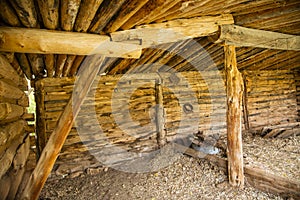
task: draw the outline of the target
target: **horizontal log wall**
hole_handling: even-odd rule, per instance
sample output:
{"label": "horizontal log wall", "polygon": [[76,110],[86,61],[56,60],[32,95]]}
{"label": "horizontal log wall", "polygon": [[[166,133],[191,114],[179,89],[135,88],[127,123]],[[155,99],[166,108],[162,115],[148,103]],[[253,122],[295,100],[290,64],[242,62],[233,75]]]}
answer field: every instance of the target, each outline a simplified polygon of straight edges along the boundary
{"label": "horizontal log wall", "polygon": [[28,91],[27,81],[24,75],[17,65],[13,65],[13,59],[9,59],[8,54],[0,54],[0,161],[1,165],[0,170],[0,193],[1,199],[18,199],[17,196],[22,192],[22,182],[26,181],[24,175],[26,171],[29,158],[30,146],[30,140],[29,133],[32,132],[31,128],[26,121],[32,120],[32,115],[28,114],[26,109],[29,105],[29,100],[24,91]]}
{"label": "horizontal log wall", "polygon": [[[162,84],[164,108],[166,140],[170,141],[175,139],[176,133],[183,136],[189,134],[196,133],[200,129],[206,134],[224,134],[226,129],[225,114],[225,93],[224,88],[223,75],[212,72],[203,73],[193,72],[185,72],[178,75],[169,73],[159,75],[157,74],[147,74],[129,75],[127,79],[118,75],[99,77],[97,81],[84,103],[74,126],[68,137],[57,162],[56,173],[60,175],[82,170],[100,165],[87,150],[91,150],[95,153],[100,152],[102,147],[109,144],[120,146],[124,149],[136,152],[148,152],[158,148],[155,118],[156,103],[155,98],[156,94],[155,83],[158,79],[162,79]],[[39,120],[44,123],[46,131],[46,138],[52,132],[66,104],[72,93],[74,78],[53,79],[49,78],[37,82],[37,94],[44,94],[44,102],[37,102],[45,108]],[[184,111],[184,105],[189,109],[189,105],[192,105],[192,111]],[[93,120],[91,116],[96,113],[97,118]],[[99,133],[99,124],[103,132],[103,134]],[[84,163],[84,167],[77,164]],[[125,108],[128,103],[129,109]]]}
{"label": "horizontal log wall", "polygon": [[291,71],[284,70],[272,71],[249,71],[244,73],[246,77],[246,83],[248,100],[247,105],[248,106],[250,129],[261,131],[266,126],[270,127],[278,125],[286,125],[286,127],[300,119],[299,118],[297,111],[296,85],[295,82],[295,73]]}
{"label": "horizontal log wall", "polygon": [[[103,153],[103,148],[108,145],[115,145],[126,151],[133,152],[149,152],[158,148],[157,132],[155,120],[156,96],[155,84],[157,80],[161,80],[163,96],[165,135],[167,141],[171,141],[178,137],[183,137],[201,131],[206,135],[211,134],[226,134],[226,101],[224,73],[211,72],[193,72],[150,74],[133,74],[124,79],[119,75],[99,76],[84,103],[81,110],[56,163],[55,171],[57,175],[63,175],[71,173],[80,173],[89,168],[102,166],[89,151],[95,153]],[[271,126],[275,123],[287,123],[295,121],[298,116],[295,111],[296,106],[295,85],[293,73],[286,71],[244,72],[247,91],[246,108],[248,108],[250,129],[258,130],[266,126]],[[72,93],[74,78],[48,78],[38,81],[37,94],[44,94],[41,111],[41,121],[46,130],[45,141],[54,128],[59,117]],[[283,117],[281,111],[289,113]],[[110,155],[106,155],[108,160]],[[265,118],[266,114],[270,117]]]}

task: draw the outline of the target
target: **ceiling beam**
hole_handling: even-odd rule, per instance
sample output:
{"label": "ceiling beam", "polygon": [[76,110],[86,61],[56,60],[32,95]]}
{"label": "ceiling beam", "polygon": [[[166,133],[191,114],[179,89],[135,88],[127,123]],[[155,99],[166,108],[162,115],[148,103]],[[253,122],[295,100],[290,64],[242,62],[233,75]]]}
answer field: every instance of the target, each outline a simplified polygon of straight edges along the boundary
{"label": "ceiling beam", "polygon": [[219,31],[219,25],[230,24],[234,23],[233,15],[227,14],[226,15],[212,16],[206,16],[187,19],[179,19],[161,23],[150,24],[146,25],[138,26],[133,29],[122,31],[115,32],[110,34],[113,41],[118,42],[132,42],[136,41],[140,42],[142,48],[146,48],[157,45],[167,43],[176,42],[181,40],[185,40],[198,37],[202,37],[211,35]]}
{"label": "ceiling beam", "polygon": [[109,36],[93,34],[73,32],[58,31],[39,29],[22,28],[0,27],[0,51],[9,52],[29,53],[46,54],[59,54],[82,55],[87,55],[100,54],[109,57],[134,58],[139,58],[141,54],[141,50],[140,46],[133,44],[114,42],[112,42]]}
{"label": "ceiling beam", "polygon": [[229,24],[233,24],[234,22],[232,15],[226,14],[227,15],[213,16],[206,16],[187,19],[182,19],[174,20],[163,23],[159,23],[147,25],[139,26],[134,29],[111,33],[111,36],[86,33],[59,31],[40,29],[5,27],[0,27],[0,51],[9,52],[27,53],[48,54],[90,55],[96,54],[100,54],[107,57],[136,58],[140,57],[142,49],[153,46],[192,38],[212,35],[218,31],[220,25]]}
{"label": "ceiling beam", "polygon": [[276,32],[260,30],[257,29],[247,28],[235,25],[221,25],[219,34],[218,38],[215,39],[215,43],[219,43],[227,45],[233,45],[237,47],[248,47],[265,48],[270,49],[287,50],[291,50],[300,51],[300,36],[294,35],[285,34]]}

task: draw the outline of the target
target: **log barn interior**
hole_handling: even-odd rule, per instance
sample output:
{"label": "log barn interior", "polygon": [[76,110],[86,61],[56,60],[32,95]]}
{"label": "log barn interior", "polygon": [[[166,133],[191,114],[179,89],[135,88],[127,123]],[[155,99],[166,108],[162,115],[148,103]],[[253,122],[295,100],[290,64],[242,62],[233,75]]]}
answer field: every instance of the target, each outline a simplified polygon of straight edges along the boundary
{"label": "log barn interior", "polygon": [[[243,187],[245,181],[257,189],[296,199],[300,197],[300,182],[247,165],[243,161],[242,136],[255,135],[266,140],[293,138],[299,138],[300,132],[300,2],[296,0],[221,0],[217,3],[213,0],[0,0],[0,162],[0,196],[4,199],[37,199],[48,177],[55,176],[65,177],[73,173],[81,173],[105,165],[113,167],[155,152],[171,144],[178,150],[190,156],[207,160],[227,172],[229,184],[233,187]],[[200,152],[176,141],[202,133],[204,137],[225,137],[225,157]],[[35,113],[29,113],[29,96],[34,92]],[[295,160],[296,170],[299,175],[299,160]]]}

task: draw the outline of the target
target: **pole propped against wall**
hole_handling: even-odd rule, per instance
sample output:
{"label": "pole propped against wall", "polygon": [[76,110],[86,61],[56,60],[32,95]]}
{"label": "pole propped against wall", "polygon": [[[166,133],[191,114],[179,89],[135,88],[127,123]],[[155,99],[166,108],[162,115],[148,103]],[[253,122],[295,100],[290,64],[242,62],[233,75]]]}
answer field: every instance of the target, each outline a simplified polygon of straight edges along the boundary
{"label": "pole propped against wall", "polygon": [[48,141],[40,156],[40,157],[36,166],[30,177],[28,182],[23,192],[23,195],[21,199],[28,199],[32,200],[37,199],[47,179],[62,148],[76,118],[79,112],[80,108],[94,81],[103,62],[105,57],[101,56],[92,56],[94,57],[89,57],[85,60],[86,66],[83,66],[83,70],[81,72],[73,92],[76,96],[74,98],[73,94],[69,100],[69,101],[59,119],[55,128],[50,136]]}
{"label": "pole propped against wall", "polygon": [[228,170],[229,182],[232,186],[236,186],[243,187],[244,183],[243,157],[242,150],[242,101],[244,88],[242,76],[237,67],[236,54],[234,46],[224,45],[225,57],[225,65],[226,83],[227,105],[227,148],[228,166]]}

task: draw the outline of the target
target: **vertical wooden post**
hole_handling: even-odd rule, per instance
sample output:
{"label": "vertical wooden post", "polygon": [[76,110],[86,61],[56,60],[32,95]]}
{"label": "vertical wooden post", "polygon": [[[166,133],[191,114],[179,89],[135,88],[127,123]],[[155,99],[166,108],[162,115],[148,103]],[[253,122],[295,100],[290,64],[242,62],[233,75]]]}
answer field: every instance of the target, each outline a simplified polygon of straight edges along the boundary
{"label": "vertical wooden post", "polygon": [[248,101],[247,88],[246,80],[246,76],[247,75],[243,74],[243,84],[244,88],[243,97],[243,111],[244,125],[246,130],[249,130],[250,128],[249,120],[248,115],[249,117],[248,107],[248,103],[247,105]]}
{"label": "vertical wooden post", "polygon": [[233,186],[243,187],[244,183],[243,161],[242,146],[242,107],[243,89],[244,91],[242,74],[238,71],[236,57],[235,47],[231,46],[225,45],[224,49],[225,53],[225,64],[226,82],[227,104],[227,147],[228,169],[229,183]]}
{"label": "vertical wooden post", "polygon": [[94,81],[101,67],[104,57],[96,56],[90,56],[84,61],[85,65],[82,70],[74,88],[73,94],[70,99],[59,119],[55,128],[49,138],[48,142],[43,150],[39,159],[37,165],[31,175],[23,192],[22,199],[30,200],[34,200],[38,199],[39,194],[49,175],[50,174],[54,164],[65,141],[79,112],[80,108]]}
{"label": "vertical wooden post", "polygon": [[38,159],[42,151],[46,144],[47,139],[46,132],[45,112],[45,104],[44,99],[45,95],[44,86],[43,79],[39,80],[34,83],[35,87],[35,92],[34,90],[36,105],[36,122],[37,126],[36,126],[37,146],[37,153],[38,155],[37,157]]}
{"label": "vertical wooden post", "polygon": [[163,95],[161,79],[159,77],[159,81],[158,79],[155,84],[156,98],[156,115],[155,113],[156,119],[156,123],[157,137],[157,141],[160,148],[166,144],[166,134],[164,128],[164,119],[163,100]]}

